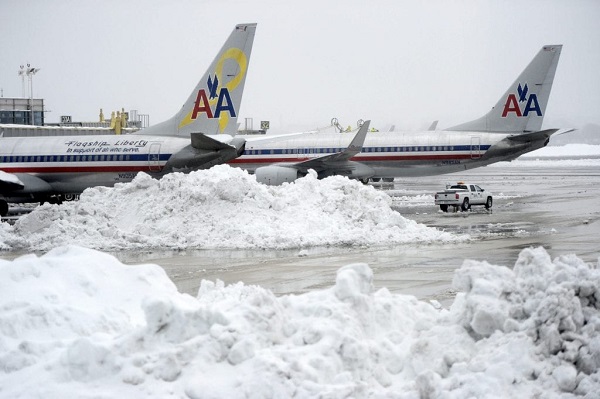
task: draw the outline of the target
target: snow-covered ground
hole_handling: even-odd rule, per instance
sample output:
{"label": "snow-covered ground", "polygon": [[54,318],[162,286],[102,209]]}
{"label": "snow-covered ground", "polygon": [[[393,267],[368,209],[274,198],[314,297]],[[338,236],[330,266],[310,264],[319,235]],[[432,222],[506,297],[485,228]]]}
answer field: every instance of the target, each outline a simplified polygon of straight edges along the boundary
{"label": "snow-covered ground", "polygon": [[278,297],[260,287],[204,281],[196,298],[178,292],[161,267],[154,265],[126,266],[103,252],[72,246],[57,248],[39,258],[31,254],[12,261],[0,261],[0,398],[114,398],[118,397],[183,398],[349,398],[564,398],[582,395],[594,399],[600,390],[600,270],[571,255],[552,260],[543,248],[523,250],[513,269],[467,260],[455,276],[454,288],[461,291],[449,311],[407,295],[395,295],[384,289],[372,292],[373,271],[364,263],[339,268],[334,286],[304,294]]}
{"label": "snow-covered ground", "polygon": [[[92,249],[195,248],[305,248],[314,246],[423,245],[423,250],[435,250],[435,244],[468,240],[408,220],[392,209],[392,200],[383,191],[338,177],[317,181],[313,175],[283,187],[264,187],[240,170],[222,166],[188,175],[173,174],[157,182],[143,174],[130,184],[87,190],[77,203],[41,206],[12,226],[0,222],[0,249],[51,250],[43,256],[26,255],[11,261],[0,260],[0,398],[130,397],[223,398],[314,398],[465,398],[542,398],[597,397],[600,387],[600,266],[567,254],[552,260],[543,248],[523,249],[513,268],[466,260],[454,276],[453,289],[460,292],[449,309],[408,296],[373,289],[373,271],[365,264],[353,264],[340,268],[333,286],[299,295],[278,296],[258,286],[203,281],[196,297],[180,293],[159,265],[126,266],[108,254]],[[431,197],[406,195],[420,203]]]}

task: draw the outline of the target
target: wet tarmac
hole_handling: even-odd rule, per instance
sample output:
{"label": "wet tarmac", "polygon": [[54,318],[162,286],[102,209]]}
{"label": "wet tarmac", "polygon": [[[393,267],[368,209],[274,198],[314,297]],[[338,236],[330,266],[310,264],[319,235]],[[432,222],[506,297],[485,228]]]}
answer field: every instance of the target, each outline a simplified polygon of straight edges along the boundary
{"label": "wet tarmac", "polygon": [[[497,265],[513,266],[521,250],[528,247],[544,246],[553,258],[564,254],[575,254],[587,262],[597,264],[600,256],[600,167],[576,167],[562,165],[558,167],[497,167],[481,168],[463,173],[422,178],[397,179],[392,183],[375,184],[377,188],[387,192],[394,197],[394,207],[404,216],[423,224],[458,234],[470,234],[471,241],[459,244],[408,245],[372,247],[330,248],[317,248],[306,250],[269,251],[265,250],[197,251],[158,253],[115,253],[125,263],[156,263],[162,266],[181,291],[195,295],[202,279],[221,280],[228,284],[242,281],[248,285],[259,285],[278,294],[291,294],[329,287],[334,283],[337,269],[342,266],[359,262],[368,263],[373,270],[375,288],[387,287],[391,292],[414,295],[421,299],[434,299],[448,305],[456,293],[450,288],[454,270],[460,267],[465,259],[484,260]],[[442,213],[434,204],[434,193],[451,183],[461,180],[478,184],[494,195],[494,204],[491,213],[482,207],[473,207],[470,212]]]}
{"label": "wet tarmac", "polygon": [[[423,300],[434,299],[448,305],[456,293],[450,288],[454,270],[460,267],[466,259],[481,260],[498,265],[513,266],[521,250],[528,247],[544,246],[552,257],[566,254],[575,254],[587,262],[597,264],[600,256],[600,167],[576,167],[557,162],[557,166],[489,167],[453,174],[429,177],[397,179],[392,183],[374,184],[379,189],[387,192],[394,198],[394,208],[404,216],[426,225],[458,234],[469,234],[472,240],[458,244],[407,245],[333,248],[317,248],[298,250],[215,250],[118,252],[112,254],[127,264],[154,263],[162,266],[181,292],[195,295],[202,279],[222,280],[226,285],[242,281],[247,285],[259,285],[279,295],[299,293],[329,287],[334,283],[337,268],[352,263],[368,263],[374,272],[375,289],[386,287],[390,292],[414,295]],[[473,207],[470,212],[442,213],[434,204],[434,193],[457,181],[473,182],[494,194],[494,205],[491,212],[481,207]],[[12,259],[17,254],[3,253],[0,258]]]}

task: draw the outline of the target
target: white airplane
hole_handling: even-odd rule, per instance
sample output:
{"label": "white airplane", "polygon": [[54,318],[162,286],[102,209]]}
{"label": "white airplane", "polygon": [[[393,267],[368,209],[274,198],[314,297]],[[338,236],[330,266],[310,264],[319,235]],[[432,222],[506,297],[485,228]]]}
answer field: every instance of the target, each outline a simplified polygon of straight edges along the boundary
{"label": "white airplane", "polygon": [[288,137],[282,136],[255,139],[247,138],[246,148],[241,156],[228,162],[255,174],[258,181],[274,185],[292,181],[308,173],[308,169],[314,169],[320,178],[332,175],[342,175],[365,181],[410,176],[423,176],[450,173],[487,165],[497,162],[512,160],[525,153],[544,147],[552,134],[560,129],[541,130],[542,124],[562,45],[548,45],[543,47],[489,113],[478,119],[444,130],[431,129],[421,132],[369,132],[357,155],[349,158],[331,160],[331,156],[347,148],[352,136],[338,133],[329,134],[309,132]]}
{"label": "white airplane", "polygon": [[256,23],[237,25],[204,75],[178,113],[168,120],[135,133],[126,135],[73,136],[0,138],[0,215],[6,216],[9,203],[40,202],[57,202],[74,197],[88,187],[97,186],[112,186],[116,183],[131,181],[140,170],[158,178],[173,171],[187,172],[208,168],[216,164],[224,163],[240,155],[244,151],[245,139],[231,137],[237,130],[237,120],[256,28]]}

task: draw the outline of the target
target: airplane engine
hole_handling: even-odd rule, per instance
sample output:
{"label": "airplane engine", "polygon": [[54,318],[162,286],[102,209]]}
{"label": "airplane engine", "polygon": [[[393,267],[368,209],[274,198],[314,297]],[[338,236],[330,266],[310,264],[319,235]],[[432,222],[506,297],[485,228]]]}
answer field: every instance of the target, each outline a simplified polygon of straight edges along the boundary
{"label": "airplane engine", "polygon": [[267,166],[263,167],[256,168],[255,174],[256,180],[260,183],[273,186],[280,185],[286,182],[292,182],[300,177],[298,170],[292,168],[280,166]]}

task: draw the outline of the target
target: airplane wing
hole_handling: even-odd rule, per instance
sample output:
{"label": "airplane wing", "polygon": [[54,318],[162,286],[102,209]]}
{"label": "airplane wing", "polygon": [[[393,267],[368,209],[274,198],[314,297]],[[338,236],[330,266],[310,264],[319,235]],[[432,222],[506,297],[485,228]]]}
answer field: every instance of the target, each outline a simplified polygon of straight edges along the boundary
{"label": "airplane wing", "polygon": [[374,172],[370,167],[358,162],[351,161],[350,159],[362,151],[363,146],[369,126],[370,121],[365,121],[347,148],[340,152],[324,156],[293,164],[279,164],[261,167],[255,169],[255,175],[258,182],[270,185],[277,185],[296,180],[299,176],[307,174],[309,169],[315,170],[320,178],[336,175],[346,176],[357,179],[365,179],[371,177]]}
{"label": "airplane wing", "polygon": [[364,122],[348,147],[344,151],[312,159],[295,164],[294,167],[303,170],[314,169],[318,171],[325,168],[331,168],[333,163],[347,161],[362,151],[363,146],[370,123],[370,120]]}

